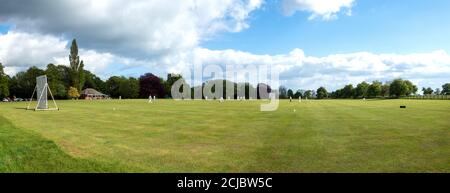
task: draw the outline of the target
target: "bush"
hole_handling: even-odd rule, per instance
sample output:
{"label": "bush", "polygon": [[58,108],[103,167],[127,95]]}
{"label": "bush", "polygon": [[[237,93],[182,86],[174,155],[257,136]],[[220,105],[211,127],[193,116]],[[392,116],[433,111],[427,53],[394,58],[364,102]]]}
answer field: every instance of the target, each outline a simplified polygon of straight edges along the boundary
{"label": "bush", "polygon": [[70,87],[68,93],[69,98],[73,99],[77,99],[81,96],[80,95],[77,89],[73,87]]}

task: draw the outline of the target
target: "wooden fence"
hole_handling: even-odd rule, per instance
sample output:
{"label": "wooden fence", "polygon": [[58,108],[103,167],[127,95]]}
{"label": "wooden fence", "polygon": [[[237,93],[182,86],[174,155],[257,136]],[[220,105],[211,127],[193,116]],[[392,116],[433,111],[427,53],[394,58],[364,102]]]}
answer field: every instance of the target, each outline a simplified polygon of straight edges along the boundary
{"label": "wooden fence", "polygon": [[419,96],[414,96],[402,97],[402,99],[409,99],[426,100],[450,100],[450,95],[423,95]]}

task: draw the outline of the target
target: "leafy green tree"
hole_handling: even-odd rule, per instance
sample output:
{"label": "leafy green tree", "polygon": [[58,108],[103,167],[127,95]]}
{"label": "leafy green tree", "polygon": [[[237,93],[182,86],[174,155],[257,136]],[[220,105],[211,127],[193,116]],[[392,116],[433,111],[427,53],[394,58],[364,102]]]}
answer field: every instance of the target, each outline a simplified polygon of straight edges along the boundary
{"label": "leafy green tree", "polygon": [[367,98],[367,95],[368,89],[370,85],[366,82],[365,81],[357,85],[356,89],[355,87],[355,93],[354,91],[355,97],[356,98]]}
{"label": "leafy green tree", "polygon": [[69,85],[65,85],[65,72],[64,68],[61,68],[52,64],[48,64],[45,73],[47,75],[49,87],[53,94],[55,98],[62,99],[66,99],[68,95],[67,96],[68,93],[66,87]]}
{"label": "leafy green tree", "polygon": [[167,75],[167,79],[168,80],[164,81],[164,89],[167,96],[167,97],[171,98],[172,97],[171,94],[171,90],[174,83],[183,78],[180,74],[176,74],[170,73]]}
{"label": "leafy green tree", "polygon": [[119,87],[120,89],[120,84],[122,80],[122,77],[116,76],[111,76],[106,82],[106,88],[107,92],[106,93],[110,95],[110,96],[114,98],[118,98],[120,96]]}
{"label": "leafy green tree", "polygon": [[302,94],[301,90],[297,90],[295,94],[294,93],[294,98],[297,99],[301,97],[303,97]]}
{"label": "leafy green tree", "polygon": [[85,81],[83,89],[90,88],[92,88],[103,93],[107,93],[107,89],[106,82],[101,79],[94,74],[89,71],[85,70],[84,71],[85,77]]}
{"label": "leafy green tree", "polygon": [[9,96],[10,95],[9,90],[9,76],[7,76],[4,72],[4,68],[1,62],[0,64],[0,100],[4,98]]}
{"label": "leafy green tree", "polygon": [[294,94],[293,90],[289,89],[287,92],[287,96],[289,96],[286,98],[292,98],[290,97],[294,98]]}
{"label": "leafy green tree", "polygon": [[84,71],[84,64],[82,60],[80,62],[80,59],[78,55],[78,48],[77,44],[76,39],[73,39],[71,46],[70,53],[69,57],[70,63],[71,74],[72,86],[76,88],[80,91],[83,88],[85,80]]}
{"label": "leafy green tree", "polygon": [[407,86],[408,87],[408,91],[406,93],[407,97],[408,96],[412,94],[416,94],[418,90],[417,86],[413,84],[413,83],[408,80],[404,80],[404,82]]}
{"label": "leafy green tree", "polygon": [[139,82],[136,78],[132,78],[132,77],[128,79],[124,77],[121,77],[119,84],[118,93],[119,91],[119,96],[126,99],[131,99],[138,98],[139,94]]}
{"label": "leafy green tree", "polygon": [[434,91],[433,90],[431,87],[425,88],[426,87],[422,88],[423,94],[425,95],[429,95],[433,94]]}
{"label": "leafy green tree", "polygon": [[328,98],[328,91],[323,87],[321,87],[317,89],[317,93],[315,94],[317,94],[317,98],[320,99]]}
{"label": "leafy green tree", "polygon": [[450,95],[450,83],[447,83],[443,85],[442,88],[442,95]]}
{"label": "leafy green tree", "polygon": [[350,85],[346,85],[342,90],[342,98],[352,98],[354,95],[354,89],[352,84],[348,84]]}
{"label": "leafy green tree", "polygon": [[52,79],[60,81],[64,86],[66,89],[67,91],[72,84],[71,75],[71,71],[70,67],[64,65],[60,65],[48,64],[46,69],[45,72],[47,75],[49,83],[50,81],[51,83]]}
{"label": "leafy green tree", "polygon": [[387,83],[382,85],[381,96],[384,97],[389,97],[390,95],[390,83]]}
{"label": "leafy green tree", "polygon": [[53,94],[55,98],[63,99],[67,99],[68,95],[66,94],[68,93],[66,87],[62,84],[56,84],[58,85],[54,86],[54,90],[52,89]]}
{"label": "leafy green tree", "polygon": [[382,95],[382,83],[378,81],[373,81],[371,85],[368,88],[367,93],[368,97],[373,98],[377,97]]}
{"label": "leafy green tree", "polygon": [[434,92],[434,95],[441,95],[441,91],[440,88],[436,88]]}
{"label": "leafy green tree", "polygon": [[337,89],[337,90],[331,93],[331,98],[336,98],[334,99],[343,98],[342,95],[342,89]]}
{"label": "leafy green tree", "polygon": [[390,89],[389,91],[391,96],[393,96],[397,98],[408,95],[411,91],[409,90],[411,89],[407,82],[401,79],[395,79],[390,85]]}
{"label": "leafy green tree", "polygon": [[10,95],[22,98],[27,98],[31,97],[36,85],[36,77],[43,75],[45,75],[45,71],[40,69],[36,67],[30,67],[27,71],[18,73],[11,79],[10,90]]}
{"label": "leafy green tree", "polygon": [[307,92],[306,90],[304,94],[305,98],[311,99],[313,95],[313,91],[311,90],[307,90]]}
{"label": "leafy green tree", "polygon": [[131,99],[138,98],[139,96],[139,82],[136,78],[130,77],[132,78],[127,78],[123,76],[113,76],[106,81],[107,92],[111,97],[115,98],[119,98],[119,96],[123,98]]}

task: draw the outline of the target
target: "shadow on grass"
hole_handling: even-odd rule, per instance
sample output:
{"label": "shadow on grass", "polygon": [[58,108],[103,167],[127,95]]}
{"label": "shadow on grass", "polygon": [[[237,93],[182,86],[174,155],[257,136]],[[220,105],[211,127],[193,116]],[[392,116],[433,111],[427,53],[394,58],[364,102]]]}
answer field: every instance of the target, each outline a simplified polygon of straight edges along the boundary
{"label": "shadow on grass", "polygon": [[88,172],[92,173],[113,172],[125,172],[128,170],[133,171],[133,169],[122,167],[117,163],[109,161],[103,161],[80,158],[73,157],[60,149],[55,142],[44,138],[38,134],[33,132],[24,130],[16,127],[4,117],[0,116],[0,147],[2,147],[0,154],[0,172],[48,172],[52,173],[69,172]]}

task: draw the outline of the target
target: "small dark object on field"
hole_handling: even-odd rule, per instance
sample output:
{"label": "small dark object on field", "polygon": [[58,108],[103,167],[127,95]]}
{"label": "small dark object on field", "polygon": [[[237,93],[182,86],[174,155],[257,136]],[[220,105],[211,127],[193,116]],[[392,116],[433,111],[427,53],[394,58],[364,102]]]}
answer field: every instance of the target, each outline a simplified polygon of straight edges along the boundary
{"label": "small dark object on field", "polygon": [[406,106],[400,106],[400,108],[405,109],[406,109]]}

